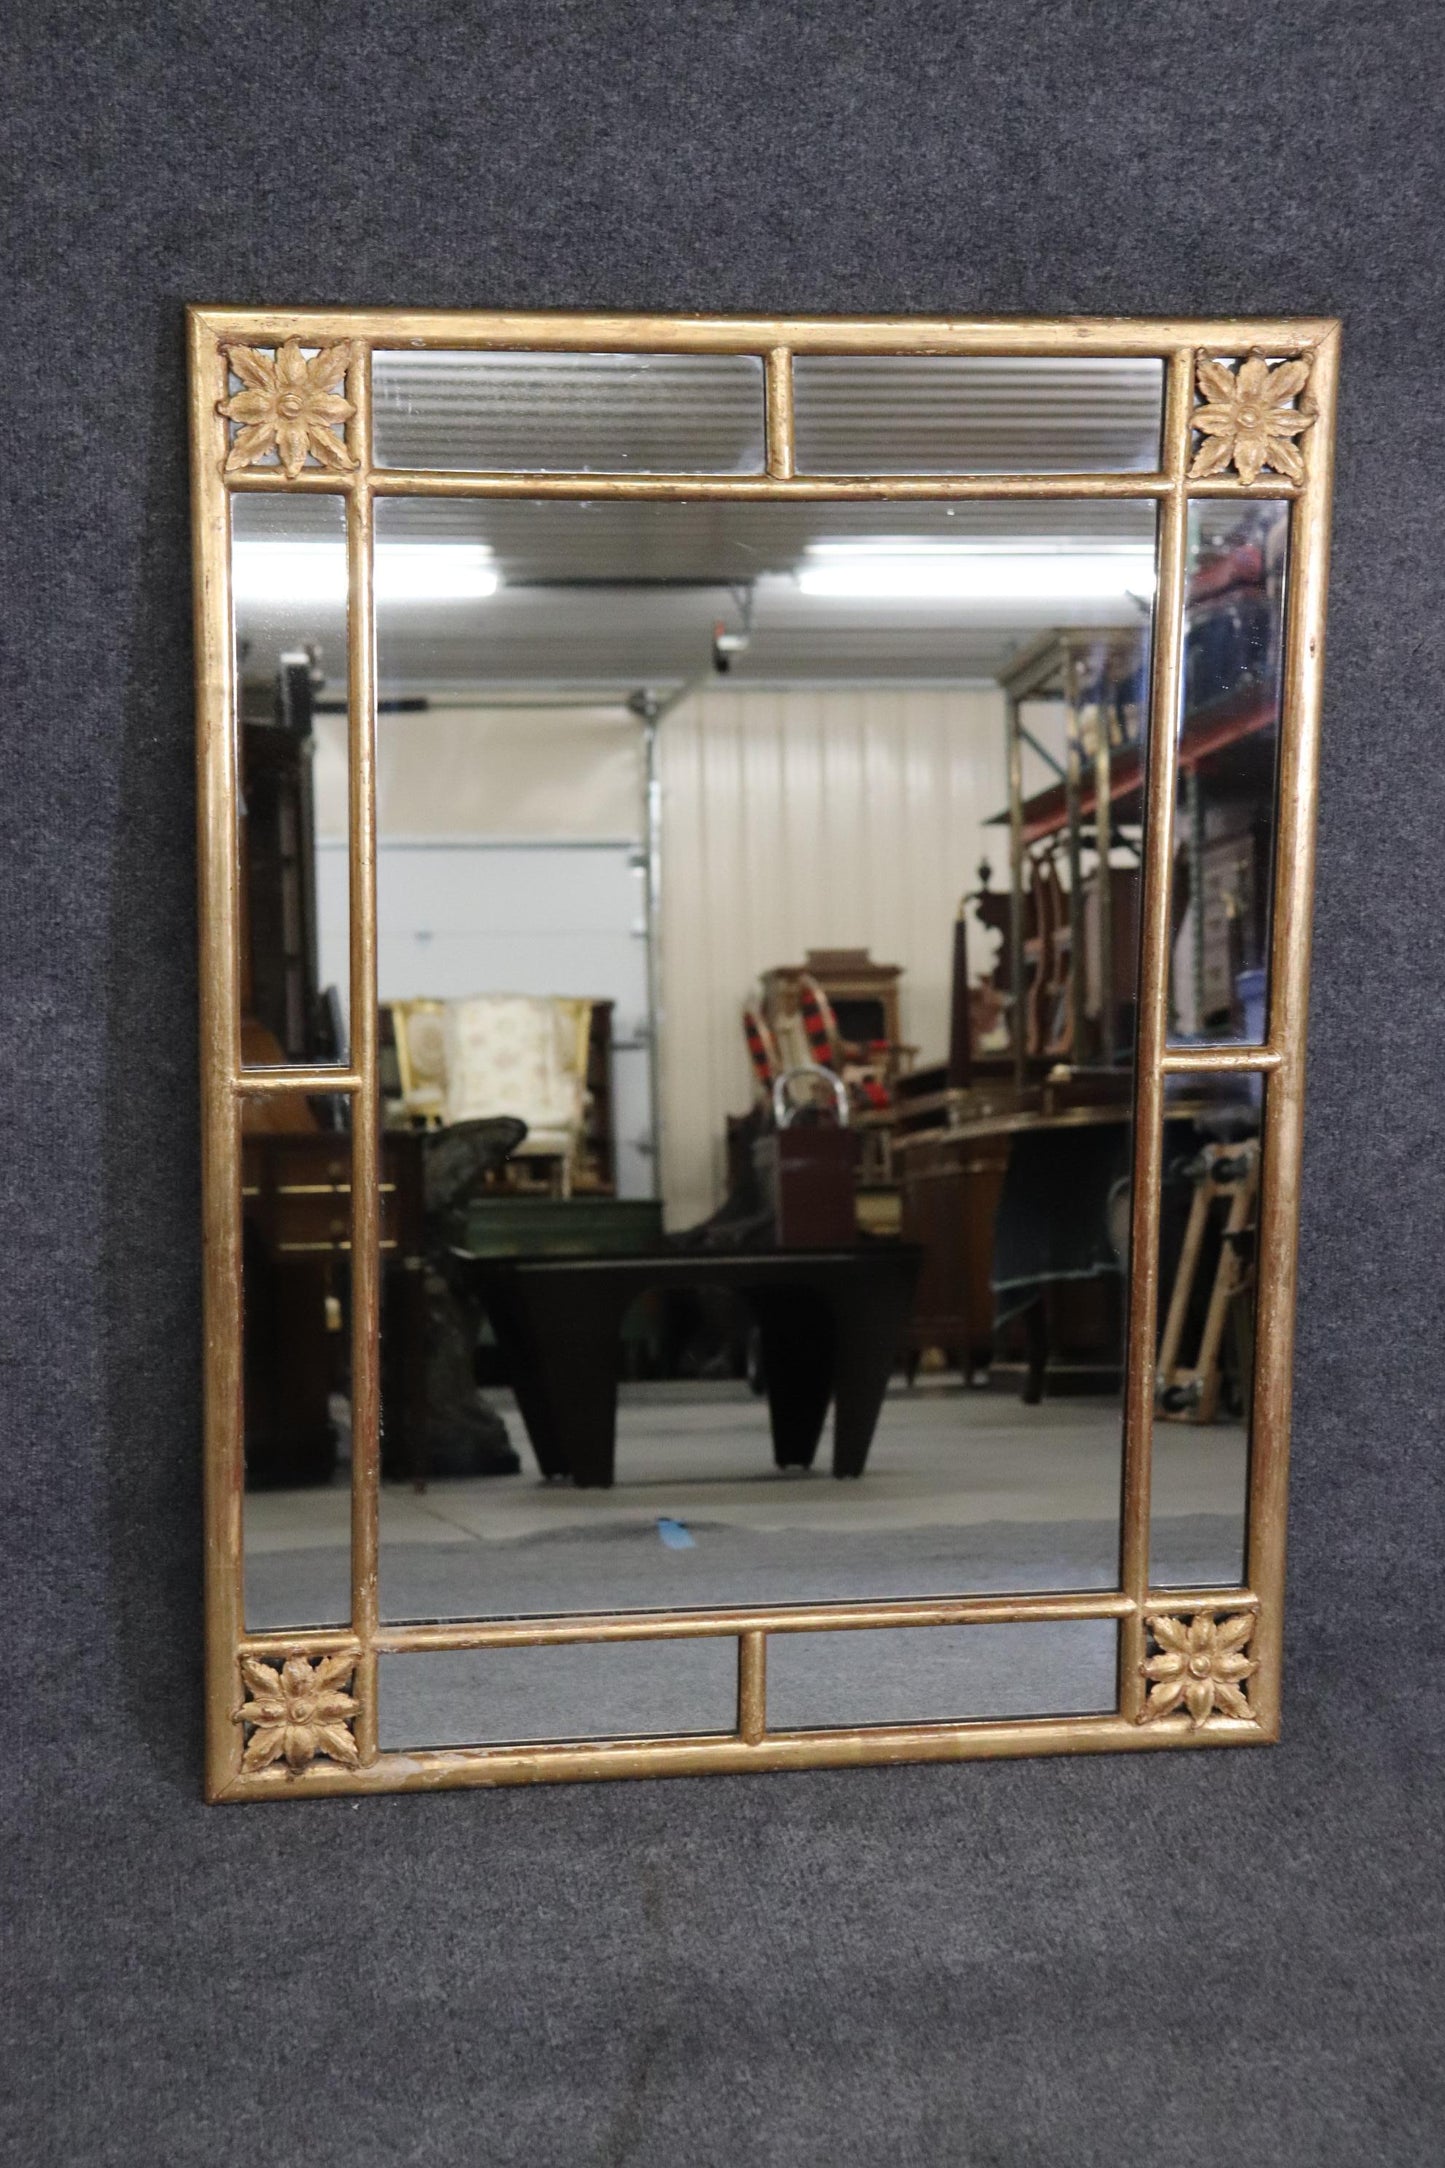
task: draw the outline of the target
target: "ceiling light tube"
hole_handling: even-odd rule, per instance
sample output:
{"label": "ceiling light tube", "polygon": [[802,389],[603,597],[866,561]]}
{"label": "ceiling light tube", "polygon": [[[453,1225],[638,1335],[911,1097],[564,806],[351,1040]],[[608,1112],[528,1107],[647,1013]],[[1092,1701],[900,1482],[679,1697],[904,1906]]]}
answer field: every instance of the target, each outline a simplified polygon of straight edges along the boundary
{"label": "ceiling light tube", "polygon": [[[236,540],[233,546],[233,583],[236,602],[239,606],[306,607],[344,607],[347,597],[346,555],[343,545],[328,541],[271,540],[257,537]],[[382,543],[375,549],[375,593],[378,604],[412,603],[423,604],[480,599],[494,594],[502,582],[490,550],[485,544],[450,543]]]}
{"label": "ceiling light tube", "polygon": [[1154,555],[1149,548],[1063,549],[886,543],[881,546],[819,545],[809,549],[795,576],[802,593],[823,597],[909,601],[954,600],[973,603],[1042,603],[1104,601],[1153,595]]}

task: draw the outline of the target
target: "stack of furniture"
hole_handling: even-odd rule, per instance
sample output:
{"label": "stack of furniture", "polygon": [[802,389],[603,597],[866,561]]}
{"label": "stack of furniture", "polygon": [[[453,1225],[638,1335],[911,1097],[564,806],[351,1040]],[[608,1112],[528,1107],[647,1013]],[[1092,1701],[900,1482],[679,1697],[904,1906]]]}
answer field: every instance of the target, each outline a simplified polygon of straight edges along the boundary
{"label": "stack of furniture", "polygon": [[[1008,930],[995,982],[1008,1001],[1016,1079],[1022,1084],[1031,1064],[1061,1060],[1110,1066],[1127,1055],[1132,1039],[1143,768],[1143,719],[1147,709],[1144,631],[1053,631],[1027,649],[1003,675],[1011,803],[996,817],[1010,829],[1011,893]],[[1063,716],[1064,761],[1034,738],[1022,719],[1025,702],[1060,702]],[[1025,800],[1021,786],[1026,743],[1058,775],[1056,782]],[[1121,845],[1131,852],[1135,865],[1119,867],[1113,857]]]}
{"label": "stack of furniture", "polygon": [[[762,1022],[783,1069],[820,1062],[835,1071],[848,1089],[861,1142],[856,1189],[858,1227],[871,1234],[898,1233],[897,1187],[889,1161],[892,1101],[913,1065],[917,1049],[902,1038],[900,993],[903,966],[875,962],[866,949],[810,949],[801,965],[776,966],[762,974]],[[822,1049],[808,1023],[809,1005],[826,1019],[828,1046]]]}
{"label": "stack of furniture", "polygon": [[318,989],[313,781],[313,700],[308,657],[285,657],[275,679],[243,683],[240,716],[241,998],[243,1014],[272,1034],[282,1061],[299,1063],[334,1058],[333,1030]]}

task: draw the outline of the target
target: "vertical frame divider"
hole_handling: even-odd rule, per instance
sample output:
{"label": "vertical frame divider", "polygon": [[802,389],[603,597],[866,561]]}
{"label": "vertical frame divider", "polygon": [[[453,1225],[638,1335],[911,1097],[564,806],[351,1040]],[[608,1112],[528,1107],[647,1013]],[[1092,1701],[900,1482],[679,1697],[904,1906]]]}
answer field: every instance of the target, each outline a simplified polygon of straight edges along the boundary
{"label": "vertical frame divider", "polygon": [[1165,1066],[1168,1033],[1169,947],[1178,730],[1182,683],[1188,518],[1187,488],[1195,359],[1193,348],[1180,348],[1169,355],[1164,422],[1164,469],[1171,485],[1160,505],[1150,701],[1137,1015],[1122,1487],[1120,1586],[1134,1607],[1119,1626],[1119,1710],[1127,1718],[1137,1718],[1144,1704],[1145,1606],[1149,1582],[1151,1470],[1155,1386]]}
{"label": "vertical frame divider", "polygon": [[376,901],[374,501],[371,490],[371,357],[369,345],[358,344],[347,379],[354,412],[346,435],[357,465],[346,503],[348,586],[348,766],[350,849],[350,1056],[360,1082],[352,1103],[352,1324],[351,1625],[358,1642],[356,1739],[363,1764],[375,1758],[377,1747],[378,1502],[380,1451],[380,1307],[381,1289],[380,1106],[377,1055],[377,906]]}
{"label": "vertical frame divider", "polygon": [[795,473],[793,356],[789,349],[780,347],[769,351],[765,358],[765,462],[768,475],[776,479],[790,479]]}
{"label": "vertical frame divider", "polygon": [[[1072,1046],[1077,1049],[1083,1046],[1086,1003],[1086,979],[1084,957],[1083,886],[1081,831],[1082,762],[1078,715],[1080,706],[1078,657],[1071,646],[1066,654],[1064,699],[1066,832],[1068,840],[1070,956],[1069,961],[1069,1020]],[[1100,958],[1112,952],[1102,937],[1101,918]],[[1107,881],[1100,886],[1101,906],[1109,892]],[[1015,814],[1011,795],[1009,823],[1012,831]],[[1105,1011],[1112,1041],[1113,1017]],[[1097,806],[1098,769],[1095,773]]]}
{"label": "vertical frame divider", "polygon": [[751,1629],[738,1636],[737,1731],[743,1741],[750,1744],[760,1743],[766,1731],[766,1632]]}
{"label": "vertical frame divider", "polygon": [[233,1715],[238,1699],[237,1647],[244,1634],[242,1315],[240,1104],[233,1087],[240,1074],[240,854],[236,816],[238,781],[235,654],[231,581],[230,508],[219,453],[225,434],[216,409],[227,395],[227,354],[213,329],[194,313],[188,327],[191,366],[190,443],[194,504],[192,566],[198,709],[197,817],[202,945],[199,994],[201,1039],[203,1219],[205,1634],[206,1795],[216,1799],[241,1771],[242,1737]]}
{"label": "vertical frame divider", "polygon": [[[1098,882],[1097,923],[1100,981],[1101,1060],[1112,1068],[1117,1053],[1119,1022],[1119,989],[1116,982],[1111,858],[1113,845],[1112,755],[1107,721],[1100,721],[1094,759],[1095,839],[1096,878]],[[1160,517],[1167,513],[1168,499]]]}
{"label": "vertical frame divider", "polygon": [[1279,1730],[1286,1544],[1286,1516],[1301,1160],[1325,614],[1332,499],[1332,448],[1339,337],[1337,328],[1321,341],[1312,358],[1309,394],[1315,418],[1304,442],[1306,482],[1293,507],[1289,540],[1274,903],[1270,944],[1268,1040],[1279,1061],[1265,1088],[1257,1264],[1256,1366],[1251,1423],[1245,1574],[1261,1603],[1250,1652],[1259,1667],[1249,1690],[1259,1723],[1270,1737]]}
{"label": "vertical frame divider", "polygon": [[1021,1091],[1025,1076],[1027,1031],[1025,1009],[1024,906],[1024,828],[1020,697],[1011,690],[1005,693],[1005,746],[1009,807],[1009,846],[1010,884],[1008,941],[1009,973],[1012,1002],[1010,1033],[1014,1085]]}

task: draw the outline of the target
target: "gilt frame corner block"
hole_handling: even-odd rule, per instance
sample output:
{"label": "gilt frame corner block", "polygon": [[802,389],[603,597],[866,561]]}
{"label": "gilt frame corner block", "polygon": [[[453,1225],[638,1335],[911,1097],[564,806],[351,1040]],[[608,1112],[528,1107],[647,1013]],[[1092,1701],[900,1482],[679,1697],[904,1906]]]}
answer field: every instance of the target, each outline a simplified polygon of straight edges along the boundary
{"label": "gilt frame corner block", "polygon": [[[200,308],[188,312],[198,726],[205,1342],[206,1796],[222,1801],[579,1779],[1267,1743],[1279,1736],[1288,1443],[1316,787],[1339,326],[1334,320],[807,319]],[[1180,705],[1188,512],[1199,497],[1286,499],[1291,520],[1267,1026],[1261,1046],[1179,1047],[1168,1042],[1170,871],[1177,779],[1173,731],[1150,731],[1146,779],[1119,1572],[1101,1591],[389,1625],[378,1610],[380,1193],[376,970],[374,507],[378,496],[857,500],[1108,496],[1151,500],[1158,512],[1150,712],[1171,717]],[[344,506],[349,604],[347,646],[350,829],[351,1053],[337,1068],[247,1068],[241,1046],[236,669],[231,588],[230,499],[251,489],[330,493]],[[326,1093],[350,1098],[352,1462],[350,1622],[344,1627],[248,1632],[242,1578],[241,1105],[245,1097]],[[1236,1587],[1151,1587],[1149,1547],[1163,1112],[1171,1077],[1225,1071],[1266,1077],[1257,1246],[1259,1289],[1243,1580]],[[729,475],[403,471],[374,463],[371,424],[372,353],[395,348],[744,355],[762,363],[764,453],[756,472]],[[800,471],[793,406],[793,357],[814,354],[1155,357],[1165,377],[1161,455],[1154,472],[818,475]],[[378,1749],[378,1663],[392,1653],[701,1637],[736,1643],[737,1721],[726,1733],[394,1752]],[[1117,1705],[1102,1715],[787,1731],[769,1725],[766,1656],[770,1636],[806,1631],[981,1625],[1036,1620],[1117,1622]]]}

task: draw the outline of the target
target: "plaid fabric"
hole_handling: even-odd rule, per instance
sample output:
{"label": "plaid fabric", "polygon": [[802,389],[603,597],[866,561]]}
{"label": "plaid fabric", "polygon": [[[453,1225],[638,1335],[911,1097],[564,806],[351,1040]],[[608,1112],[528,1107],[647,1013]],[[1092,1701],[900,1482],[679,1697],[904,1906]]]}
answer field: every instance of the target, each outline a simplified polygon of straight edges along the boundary
{"label": "plaid fabric", "polygon": [[761,1016],[753,1008],[745,1006],[742,1013],[743,1026],[750,1060],[756,1081],[765,1093],[769,1091],[779,1070],[778,1052],[771,1030]]}
{"label": "plaid fabric", "polygon": [[823,1066],[837,1069],[841,1067],[842,1049],[835,1018],[829,1000],[821,986],[810,975],[802,974],[798,981],[799,1006],[812,1059]]}

